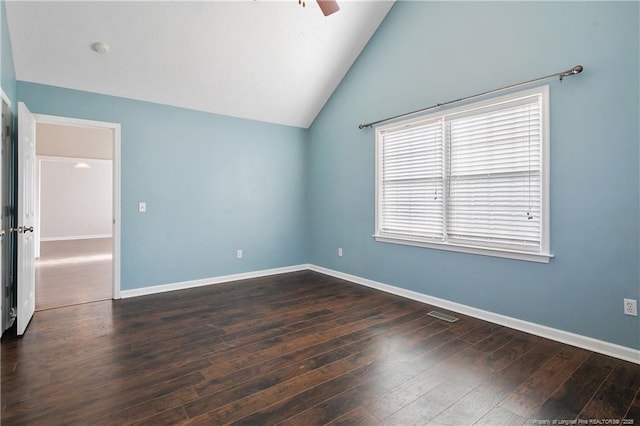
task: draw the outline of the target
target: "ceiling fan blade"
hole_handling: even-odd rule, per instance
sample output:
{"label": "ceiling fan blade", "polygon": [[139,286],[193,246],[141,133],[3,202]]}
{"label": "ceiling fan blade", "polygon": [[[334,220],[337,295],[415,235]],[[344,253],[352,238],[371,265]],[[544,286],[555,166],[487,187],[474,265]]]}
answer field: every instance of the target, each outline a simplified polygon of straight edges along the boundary
{"label": "ceiling fan blade", "polygon": [[317,2],[324,15],[324,16],[328,16],[340,10],[339,5],[338,7],[337,1],[331,0],[317,0]]}

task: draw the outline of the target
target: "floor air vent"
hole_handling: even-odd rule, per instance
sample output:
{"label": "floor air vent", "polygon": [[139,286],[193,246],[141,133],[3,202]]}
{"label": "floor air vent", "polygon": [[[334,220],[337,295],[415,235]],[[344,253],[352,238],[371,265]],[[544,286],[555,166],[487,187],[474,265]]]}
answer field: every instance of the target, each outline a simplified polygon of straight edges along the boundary
{"label": "floor air vent", "polygon": [[428,313],[428,315],[445,321],[450,322],[454,322],[458,321],[458,318],[442,313],[436,311],[432,311]]}

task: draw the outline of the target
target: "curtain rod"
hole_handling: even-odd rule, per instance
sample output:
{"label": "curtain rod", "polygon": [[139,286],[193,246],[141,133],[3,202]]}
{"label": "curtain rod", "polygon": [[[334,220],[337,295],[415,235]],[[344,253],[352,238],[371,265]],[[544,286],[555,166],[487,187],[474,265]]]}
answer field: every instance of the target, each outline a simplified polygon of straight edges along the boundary
{"label": "curtain rod", "polygon": [[420,113],[447,105],[482,96],[495,93],[533,83],[555,77],[559,77],[559,80],[562,81],[564,77],[572,76],[580,73],[584,70],[582,65],[576,65],[576,66],[568,70],[562,72],[556,73],[515,84],[484,92],[442,103],[440,103],[424,108],[410,112],[401,114],[364,124],[360,124],[357,128],[361,129],[368,128],[380,123]]}

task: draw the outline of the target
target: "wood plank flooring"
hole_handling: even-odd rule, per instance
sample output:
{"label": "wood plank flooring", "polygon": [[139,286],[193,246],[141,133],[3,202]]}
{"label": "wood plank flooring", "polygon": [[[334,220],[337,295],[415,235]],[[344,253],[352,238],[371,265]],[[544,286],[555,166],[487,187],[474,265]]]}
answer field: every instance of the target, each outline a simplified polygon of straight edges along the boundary
{"label": "wood plank flooring", "polygon": [[588,421],[640,422],[640,366],[449,312],[461,320],[452,324],[426,315],[433,307],[312,272],[306,271],[122,300],[98,302],[36,312],[24,338],[4,337],[1,346],[1,419],[3,425],[125,425],[218,425],[225,424],[248,425],[512,425]]}
{"label": "wood plank flooring", "polygon": [[60,241],[49,241],[41,243],[41,257],[36,260],[36,310],[50,309],[59,307],[108,299],[112,299],[112,238],[100,238]]}

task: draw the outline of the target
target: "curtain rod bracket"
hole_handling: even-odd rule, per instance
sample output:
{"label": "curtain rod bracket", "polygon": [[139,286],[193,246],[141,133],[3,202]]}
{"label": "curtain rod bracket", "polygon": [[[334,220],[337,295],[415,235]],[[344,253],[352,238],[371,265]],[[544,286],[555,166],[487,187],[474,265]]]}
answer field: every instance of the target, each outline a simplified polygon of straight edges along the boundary
{"label": "curtain rod bracket", "polygon": [[570,69],[562,72],[551,74],[546,76],[507,86],[469,96],[446,102],[440,103],[424,108],[410,112],[394,116],[368,123],[358,125],[358,129],[364,129],[375,125],[384,122],[412,115],[424,112],[447,105],[474,98],[518,87],[540,81],[555,77],[559,77],[560,82],[562,82],[564,77],[572,76],[581,73],[584,68],[582,65],[577,65]]}

